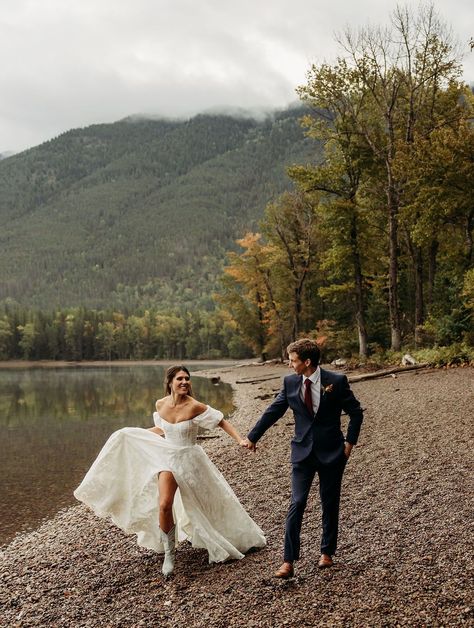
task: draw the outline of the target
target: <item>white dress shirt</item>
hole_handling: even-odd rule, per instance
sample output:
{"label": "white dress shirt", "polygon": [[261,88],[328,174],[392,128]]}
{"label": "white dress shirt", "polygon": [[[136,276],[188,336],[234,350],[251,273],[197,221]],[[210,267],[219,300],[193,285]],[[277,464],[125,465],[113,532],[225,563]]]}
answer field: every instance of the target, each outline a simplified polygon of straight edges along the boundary
{"label": "white dress shirt", "polygon": [[300,396],[304,404],[305,382],[308,378],[311,382],[311,395],[313,407],[313,413],[316,414],[318,410],[320,403],[320,370],[319,365],[315,372],[308,377],[303,374],[302,384],[300,390]]}

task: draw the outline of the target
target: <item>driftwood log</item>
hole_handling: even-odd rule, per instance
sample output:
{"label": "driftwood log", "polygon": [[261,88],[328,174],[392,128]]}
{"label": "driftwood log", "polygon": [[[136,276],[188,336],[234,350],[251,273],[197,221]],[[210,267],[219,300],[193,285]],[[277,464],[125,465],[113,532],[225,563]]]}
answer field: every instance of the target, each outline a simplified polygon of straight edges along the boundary
{"label": "driftwood log", "polygon": [[[419,363],[421,364],[395,367],[364,374],[348,376],[349,382],[355,382],[384,377],[398,373],[426,368],[431,365],[428,363]],[[249,378],[238,380],[234,383],[239,384],[255,384],[276,379],[279,379],[283,376],[282,374],[253,379]]]}
{"label": "driftwood log", "polygon": [[423,363],[419,364],[406,366],[394,367],[390,369],[387,369],[359,375],[348,376],[349,383],[372,379],[380,378],[399,373],[426,368],[431,365],[428,363]]}
{"label": "driftwood log", "polygon": [[237,380],[235,383],[238,384],[254,384],[262,382],[277,379],[279,379],[283,376],[280,374],[277,375],[269,376],[261,378],[253,379],[248,378],[246,379]]}

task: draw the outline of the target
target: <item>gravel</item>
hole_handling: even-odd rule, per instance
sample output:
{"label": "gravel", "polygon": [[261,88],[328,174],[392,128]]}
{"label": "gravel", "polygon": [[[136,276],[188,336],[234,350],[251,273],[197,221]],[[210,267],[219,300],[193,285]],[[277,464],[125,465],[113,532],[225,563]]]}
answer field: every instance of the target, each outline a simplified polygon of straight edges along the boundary
{"label": "gravel", "polygon": [[[284,524],[290,489],[289,443],[293,429],[291,413],[284,416],[263,438],[256,454],[239,450],[226,435],[201,442],[235,490],[245,507],[267,534],[268,546],[237,561],[209,566],[206,552],[182,543],[178,552],[175,576],[166,582],[161,575],[161,556],[138,547],[133,536],[126,536],[106,520],[98,519],[81,504],[63,511],[33,532],[18,536],[0,552],[0,627],[42,626],[103,627],[210,626],[214,627],[327,626],[474,626],[474,546],[473,519],[474,373],[472,368],[412,372],[352,385],[366,411],[359,444],[353,452],[344,477],[339,548],[334,568],[319,571],[320,510],[316,483],[310,497],[302,532],[302,558],[297,564],[296,577],[288,581],[276,581],[271,574],[281,564]],[[212,372],[236,386],[234,422],[244,435],[270,401],[259,398],[275,393],[286,368],[277,366],[249,366]],[[267,378],[276,377],[252,384],[235,384],[241,378]]]}

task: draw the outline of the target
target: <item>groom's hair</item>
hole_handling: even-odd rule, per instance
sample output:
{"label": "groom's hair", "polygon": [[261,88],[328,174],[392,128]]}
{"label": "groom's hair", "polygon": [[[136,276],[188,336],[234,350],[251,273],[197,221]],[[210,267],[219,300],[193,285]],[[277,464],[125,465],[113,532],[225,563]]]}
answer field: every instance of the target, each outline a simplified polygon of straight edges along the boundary
{"label": "groom's hair", "polygon": [[304,361],[310,358],[312,366],[316,367],[319,363],[320,357],[320,350],[316,342],[308,338],[302,338],[289,344],[287,348],[287,353],[296,353],[301,360]]}

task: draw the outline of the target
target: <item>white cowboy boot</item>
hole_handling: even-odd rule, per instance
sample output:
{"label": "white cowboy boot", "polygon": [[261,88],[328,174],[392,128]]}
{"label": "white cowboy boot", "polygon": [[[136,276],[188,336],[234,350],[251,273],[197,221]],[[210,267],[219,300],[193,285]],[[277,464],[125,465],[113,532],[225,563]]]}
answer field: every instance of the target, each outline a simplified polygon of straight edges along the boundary
{"label": "white cowboy boot", "polygon": [[171,575],[174,569],[175,559],[175,528],[174,524],[170,531],[167,533],[160,529],[161,538],[165,551],[165,555],[162,570],[163,575],[167,577]]}

